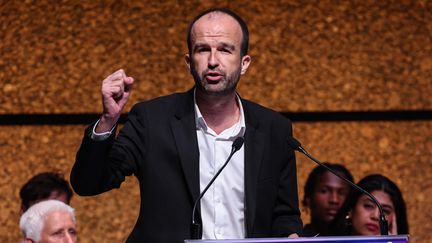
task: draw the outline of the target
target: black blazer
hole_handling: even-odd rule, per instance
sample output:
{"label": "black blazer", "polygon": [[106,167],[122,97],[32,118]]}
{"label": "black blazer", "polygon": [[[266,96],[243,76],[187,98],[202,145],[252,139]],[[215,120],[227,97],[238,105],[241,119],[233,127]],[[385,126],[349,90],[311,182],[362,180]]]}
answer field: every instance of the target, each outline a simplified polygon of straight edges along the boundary
{"label": "black blazer", "polygon": [[[178,93],[137,104],[133,107],[123,128],[115,139],[114,135],[103,141],[93,141],[90,137],[93,125],[87,128],[70,177],[71,183],[76,193],[83,196],[96,195],[120,186],[126,176],[134,174],[139,180],[141,199],[140,212],[135,227],[126,242],[180,242],[190,238],[191,215],[194,202],[199,195],[199,155],[194,112],[193,90],[183,93]],[[294,151],[287,145],[286,138],[292,135],[291,122],[279,114],[266,108],[242,99],[246,122],[245,143],[245,217],[247,237],[261,237],[286,236],[292,233],[300,233],[302,226],[298,203],[296,168]]]}

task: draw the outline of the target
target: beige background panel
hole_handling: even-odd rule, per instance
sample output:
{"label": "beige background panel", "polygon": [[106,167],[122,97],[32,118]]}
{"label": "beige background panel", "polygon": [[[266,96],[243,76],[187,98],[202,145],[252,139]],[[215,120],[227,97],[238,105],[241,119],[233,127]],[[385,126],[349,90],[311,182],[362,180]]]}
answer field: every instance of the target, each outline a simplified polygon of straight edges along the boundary
{"label": "beige background panel", "polygon": [[[322,161],[342,162],[352,171],[356,181],[367,174],[382,173],[394,180],[401,189],[407,203],[412,243],[427,243],[432,236],[430,231],[432,219],[430,214],[432,202],[430,196],[432,189],[430,178],[432,171],[432,122],[346,122],[324,123],[294,123],[294,134],[309,152]],[[61,172],[68,176],[74,161],[76,152],[80,144],[84,126],[0,126],[0,163],[3,165],[0,170],[0,242],[19,242],[21,236],[18,229],[19,211],[19,188],[33,175],[43,171],[52,170]],[[139,208],[139,195],[138,184],[135,178],[130,177],[119,190],[114,190],[95,197],[81,197],[74,195],[71,206],[76,207],[80,242],[124,242],[136,221]],[[297,153],[300,198],[303,198],[303,188],[306,177],[315,165]],[[303,209],[303,219],[305,223],[309,222],[309,214]]]}
{"label": "beige background panel", "polygon": [[186,50],[185,35],[188,22],[201,10],[215,6],[229,7],[245,18],[250,28],[250,53],[253,59],[251,68],[241,82],[240,89],[242,96],[259,102],[280,111],[375,110],[402,109],[432,109],[432,81],[432,1],[372,1],[217,1],[166,1],[162,3],[151,1],[95,1],[86,0],[57,2],[45,1],[5,1],[0,6],[0,92],[0,113],[84,113],[100,111],[100,84],[104,77],[121,67],[137,80],[130,104],[173,92],[186,90],[194,84],[183,61]]}

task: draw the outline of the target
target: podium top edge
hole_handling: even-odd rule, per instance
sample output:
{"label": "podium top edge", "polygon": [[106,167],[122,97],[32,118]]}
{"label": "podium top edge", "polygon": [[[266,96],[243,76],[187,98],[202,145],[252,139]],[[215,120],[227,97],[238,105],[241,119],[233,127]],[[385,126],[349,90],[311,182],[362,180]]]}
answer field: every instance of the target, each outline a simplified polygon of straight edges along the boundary
{"label": "podium top edge", "polygon": [[286,238],[257,238],[239,239],[209,240],[185,240],[184,243],[286,243],[284,242],[301,243],[315,242],[326,243],[334,242],[345,243],[404,243],[408,242],[409,235],[387,235],[385,236],[336,236],[314,237]]}

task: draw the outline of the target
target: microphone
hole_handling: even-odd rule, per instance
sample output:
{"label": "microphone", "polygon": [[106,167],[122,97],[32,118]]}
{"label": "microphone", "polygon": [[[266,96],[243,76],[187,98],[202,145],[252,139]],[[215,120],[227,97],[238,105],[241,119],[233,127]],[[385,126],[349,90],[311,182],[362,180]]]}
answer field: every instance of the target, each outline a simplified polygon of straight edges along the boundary
{"label": "microphone", "polygon": [[291,148],[300,152],[316,163],[320,166],[324,167],[327,170],[353,187],[357,190],[371,198],[372,200],[377,206],[379,210],[380,218],[379,217],[380,231],[381,235],[388,235],[388,223],[386,219],[381,205],[373,195],[349,180],[340,175],[332,169],[327,166],[318,160],[316,159],[311,155],[301,146],[300,142],[293,137],[289,136],[287,140]]}
{"label": "microphone", "polygon": [[242,146],[244,142],[244,138],[242,137],[237,137],[233,143],[232,145],[232,149],[226,161],[210,181],[205,188],[200,194],[198,198],[196,200],[193,207],[192,214],[191,236],[192,239],[201,239],[202,235],[202,227],[201,223],[197,221],[195,217],[195,213],[197,208],[197,206],[201,199],[209,188],[211,186],[218,176],[226,166],[235,152],[237,152]]}

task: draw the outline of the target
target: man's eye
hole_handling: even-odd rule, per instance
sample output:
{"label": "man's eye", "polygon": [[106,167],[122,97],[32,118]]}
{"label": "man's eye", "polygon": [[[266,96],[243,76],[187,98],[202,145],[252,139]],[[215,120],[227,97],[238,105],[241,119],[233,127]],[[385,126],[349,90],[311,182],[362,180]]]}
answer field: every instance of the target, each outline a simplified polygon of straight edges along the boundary
{"label": "man's eye", "polygon": [[207,48],[198,48],[197,51],[197,52],[201,53],[199,52],[207,52],[210,50]]}
{"label": "man's eye", "polygon": [[68,230],[69,234],[74,235],[78,234],[77,233],[75,229],[70,229]]}
{"label": "man's eye", "polygon": [[319,192],[325,194],[323,193],[327,193],[330,191],[326,188],[323,188],[319,190]]}
{"label": "man's eye", "polygon": [[231,53],[231,50],[227,49],[228,48],[225,48],[221,49],[221,52],[226,53]]}
{"label": "man's eye", "polygon": [[339,196],[344,196],[344,197],[348,195],[348,192],[344,190],[338,190],[338,192],[337,192]]}
{"label": "man's eye", "polygon": [[56,236],[62,236],[63,235],[63,231],[61,229],[60,231],[56,231],[51,235]]}

